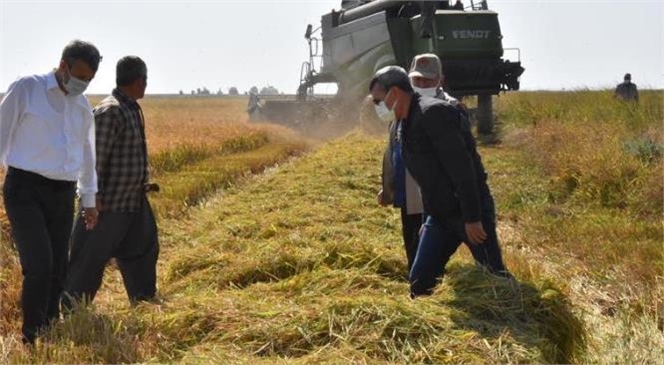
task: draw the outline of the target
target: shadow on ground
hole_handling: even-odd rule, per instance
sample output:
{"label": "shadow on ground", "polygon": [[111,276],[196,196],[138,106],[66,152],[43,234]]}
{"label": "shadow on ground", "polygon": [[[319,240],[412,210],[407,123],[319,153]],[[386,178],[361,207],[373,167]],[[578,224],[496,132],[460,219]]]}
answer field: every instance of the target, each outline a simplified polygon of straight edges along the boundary
{"label": "shadow on ground", "polygon": [[540,350],[545,362],[554,363],[572,363],[579,360],[586,347],[586,336],[583,323],[572,311],[571,304],[567,297],[549,280],[534,282],[524,282],[514,279],[497,278],[486,274],[480,269],[472,265],[450,264],[445,282],[453,289],[453,299],[447,304],[455,309],[452,319],[459,328],[478,332],[485,338],[499,338],[507,331],[516,340],[529,347],[534,347]]}

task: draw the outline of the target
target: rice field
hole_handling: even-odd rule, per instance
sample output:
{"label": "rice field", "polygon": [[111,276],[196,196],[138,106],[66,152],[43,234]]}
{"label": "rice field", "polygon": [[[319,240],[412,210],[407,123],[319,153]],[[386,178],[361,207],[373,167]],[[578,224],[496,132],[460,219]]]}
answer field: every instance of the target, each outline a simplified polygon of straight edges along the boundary
{"label": "rice field", "polygon": [[158,215],[162,249],[158,270],[160,303],[129,307],[118,272],[110,265],[95,304],[61,321],[29,352],[19,344],[20,313],[18,305],[21,271],[11,244],[3,236],[0,277],[0,363],[248,363],[664,363],[662,208],[663,92],[643,92],[639,106],[615,102],[610,91],[555,92],[508,93],[495,101],[501,144],[480,147],[497,205],[499,233],[506,263],[518,280],[512,282],[490,277],[474,266],[470,254],[462,247],[448,266],[448,273],[432,297],[410,301],[398,211],[376,205],[384,137],[370,137],[358,131],[316,146],[298,135],[275,126],[247,123],[243,98],[146,98],[143,102],[154,179],[162,186],[162,192],[150,197]]}

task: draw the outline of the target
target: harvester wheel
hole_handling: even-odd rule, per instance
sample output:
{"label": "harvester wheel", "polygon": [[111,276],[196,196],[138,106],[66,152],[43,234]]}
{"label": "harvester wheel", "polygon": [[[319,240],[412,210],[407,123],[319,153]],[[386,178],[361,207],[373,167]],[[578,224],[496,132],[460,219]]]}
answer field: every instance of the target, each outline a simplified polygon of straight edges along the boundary
{"label": "harvester wheel", "polygon": [[496,143],[497,139],[495,130],[494,121],[492,101],[492,96],[489,94],[479,94],[477,98],[478,104],[476,112],[477,126],[477,135],[481,143],[488,144]]}

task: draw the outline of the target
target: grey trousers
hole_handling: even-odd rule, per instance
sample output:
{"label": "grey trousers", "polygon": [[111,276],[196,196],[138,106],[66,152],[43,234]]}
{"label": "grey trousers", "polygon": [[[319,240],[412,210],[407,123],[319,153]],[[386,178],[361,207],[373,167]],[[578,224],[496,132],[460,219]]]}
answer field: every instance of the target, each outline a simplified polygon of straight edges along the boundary
{"label": "grey trousers", "polygon": [[83,299],[92,302],[101,284],[105,267],[111,258],[115,259],[121,273],[127,294],[131,302],[153,299],[156,293],[156,266],[159,249],[156,221],[146,196],[137,212],[114,212],[102,211],[99,216],[98,225],[92,230],[85,230],[85,220],[79,215],[76,220],[72,234],[68,273],[65,283],[62,304],[68,310],[72,308],[74,302]]}

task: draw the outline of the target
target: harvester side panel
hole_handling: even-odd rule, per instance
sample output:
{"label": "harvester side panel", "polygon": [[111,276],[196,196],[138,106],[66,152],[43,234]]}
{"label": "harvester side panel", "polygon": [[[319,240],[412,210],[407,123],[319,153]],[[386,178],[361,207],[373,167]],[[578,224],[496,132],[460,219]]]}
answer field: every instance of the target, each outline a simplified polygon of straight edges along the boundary
{"label": "harvester side panel", "polygon": [[358,100],[367,94],[366,86],[372,76],[379,67],[396,63],[385,12],[381,12],[334,27],[332,25],[333,14],[329,14],[323,17],[322,25],[323,51],[323,66],[321,70],[321,74],[331,74],[338,83],[339,90],[338,94],[349,100]]}

